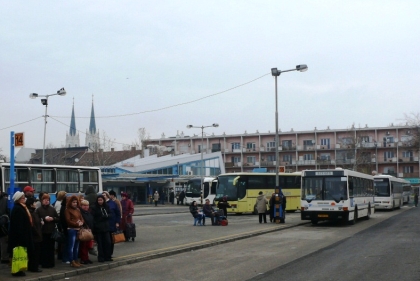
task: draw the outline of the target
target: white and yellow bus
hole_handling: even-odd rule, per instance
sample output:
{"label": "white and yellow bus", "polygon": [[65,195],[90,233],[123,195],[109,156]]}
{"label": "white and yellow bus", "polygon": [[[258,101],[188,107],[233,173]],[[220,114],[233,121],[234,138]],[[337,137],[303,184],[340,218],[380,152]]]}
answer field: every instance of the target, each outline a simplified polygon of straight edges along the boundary
{"label": "white and yellow bus", "polygon": [[[237,173],[228,173],[219,175],[217,179],[216,196],[215,201],[219,201],[225,195],[231,208],[226,209],[230,213],[255,213],[254,206],[259,192],[262,191],[268,200],[275,190],[276,174],[274,173],[249,173],[239,172]],[[287,200],[286,207],[286,211],[293,211],[300,210],[300,190],[301,172],[297,172],[293,173],[279,173],[279,185]]]}
{"label": "white and yellow bus", "polygon": [[373,176],[349,170],[337,168],[338,169],[318,170],[307,170],[302,172],[301,220],[311,220],[312,224],[316,224],[320,221],[327,220],[340,220],[354,225],[358,219],[363,217],[369,219],[375,210]]}
{"label": "white and yellow bus", "polygon": [[[56,192],[63,190],[70,194],[85,193],[87,186],[93,186],[98,193],[103,191],[100,167],[78,166],[50,165],[30,164],[14,164],[15,174],[14,185],[19,191],[23,190],[25,186],[32,186],[35,190],[36,197],[40,191],[50,193],[50,203],[53,204],[56,199]],[[0,163],[0,182],[2,192],[10,193],[10,163]]]}

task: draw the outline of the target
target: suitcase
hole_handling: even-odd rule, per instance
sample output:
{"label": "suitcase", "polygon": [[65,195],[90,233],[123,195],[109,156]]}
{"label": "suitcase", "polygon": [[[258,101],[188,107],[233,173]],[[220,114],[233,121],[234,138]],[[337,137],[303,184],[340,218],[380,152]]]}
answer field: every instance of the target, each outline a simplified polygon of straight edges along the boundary
{"label": "suitcase", "polygon": [[127,223],[126,226],[125,235],[126,233],[126,238],[128,239],[132,238],[133,242],[136,235],[136,228],[134,223]]}

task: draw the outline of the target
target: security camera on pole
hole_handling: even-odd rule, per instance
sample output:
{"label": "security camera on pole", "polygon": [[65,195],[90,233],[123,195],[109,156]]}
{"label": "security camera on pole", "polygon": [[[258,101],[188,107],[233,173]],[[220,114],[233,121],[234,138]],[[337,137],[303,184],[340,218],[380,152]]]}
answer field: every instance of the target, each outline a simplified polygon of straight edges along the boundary
{"label": "security camera on pole", "polygon": [[36,93],[32,93],[28,96],[32,99],[34,99],[38,97],[45,97],[45,99],[41,99],[42,106],[43,105],[45,105],[44,126],[44,134],[43,147],[43,151],[42,164],[46,164],[45,161],[45,146],[46,132],[47,116],[48,118],[47,112],[48,102],[48,98],[51,96],[57,95],[64,96],[66,95],[66,92],[64,88],[62,88],[55,93],[56,94],[44,95],[40,95]]}

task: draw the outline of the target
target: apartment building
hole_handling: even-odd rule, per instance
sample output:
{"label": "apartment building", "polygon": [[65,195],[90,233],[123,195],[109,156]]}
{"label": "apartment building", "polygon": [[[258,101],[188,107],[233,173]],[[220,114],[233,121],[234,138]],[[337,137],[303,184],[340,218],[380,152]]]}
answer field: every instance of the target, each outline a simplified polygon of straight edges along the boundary
{"label": "apartment building", "polygon": [[318,169],[342,167],[369,173],[375,173],[387,174],[408,179],[413,183],[419,183],[419,152],[417,147],[413,147],[412,143],[416,135],[412,126],[396,126],[369,128],[366,124],[365,128],[331,129],[320,130],[316,128],[309,131],[297,131],[279,132],[279,156],[275,156],[275,133],[248,133],[233,135],[206,135],[203,139],[198,135],[190,136],[178,135],[174,137],[166,138],[163,134],[162,138],[148,140],[147,144],[156,144],[169,147],[174,155],[184,154],[206,153],[221,151],[225,166],[226,172],[252,172],[256,168],[266,168],[268,172],[275,172],[276,162],[288,172],[299,171],[309,169]]}

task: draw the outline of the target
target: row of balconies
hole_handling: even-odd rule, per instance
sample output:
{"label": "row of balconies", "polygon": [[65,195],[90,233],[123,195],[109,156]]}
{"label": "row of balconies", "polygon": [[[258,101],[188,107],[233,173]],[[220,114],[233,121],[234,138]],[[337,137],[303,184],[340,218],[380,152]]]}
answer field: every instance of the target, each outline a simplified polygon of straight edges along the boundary
{"label": "row of balconies", "polygon": [[[313,165],[318,164],[316,165],[333,164],[331,165],[340,164],[349,164],[355,163],[356,159],[328,159],[310,160],[306,160],[301,159],[297,160],[292,160],[288,162],[282,160],[279,165]],[[420,157],[399,158],[399,160],[395,157],[391,158],[379,158],[378,163],[403,163],[418,162]],[[255,162],[257,166],[261,164],[263,166],[275,166],[277,161],[262,161],[260,162]],[[377,158],[371,158],[371,163],[376,163]],[[360,162],[370,163],[366,161],[360,160]],[[240,163],[242,162],[237,162]]]}
{"label": "row of balconies", "polygon": [[[397,143],[386,143],[384,146],[384,143],[364,143],[353,145],[354,144],[345,145],[341,144],[329,145],[309,145],[287,146],[279,146],[279,151],[300,151],[323,150],[347,149],[362,148],[373,148],[377,147],[377,148],[400,147],[409,147],[401,142]],[[243,148],[231,149],[227,148],[220,150],[224,153],[242,153],[265,152],[274,152],[276,147],[268,147],[260,146],[262,147],[248,148]],[[192,153],[196,153],[193,150]]]}
{"label": "row of balconies", "polygon": [[[330,160],[293,160],[290,162],[286,162],[282,161],[278,164],[281,166],[294,165],[292,166],[299,165],[335,165],[348,164],[352,164],[356,163],[356,159],[332,159]],[[257,161],[252,163],[244,163],[243,166],[263,166],[261,167],[270,166],[276,166],[276,161]],[[243,162],[238,162],[234,163],[230,162],[226,162],[224,166],[228,168],[231,167],[241,167]],[[384,164],[389,163],[397,163],[396,158],[388,159],[386,161],[379,161],[378,163]],[[412,157],[412,161],[399,161],[398,163],[418,162],[418,157]],[[372,163],[376,163],[376,159],[372,157]],[[362,160],[359,164],[363,164]],[[365,162],[364,162],[364,164],[370,164]],[[397,160],[402,160],[401,158]]]}

